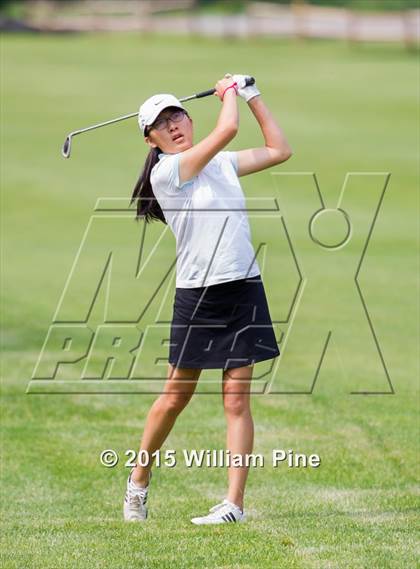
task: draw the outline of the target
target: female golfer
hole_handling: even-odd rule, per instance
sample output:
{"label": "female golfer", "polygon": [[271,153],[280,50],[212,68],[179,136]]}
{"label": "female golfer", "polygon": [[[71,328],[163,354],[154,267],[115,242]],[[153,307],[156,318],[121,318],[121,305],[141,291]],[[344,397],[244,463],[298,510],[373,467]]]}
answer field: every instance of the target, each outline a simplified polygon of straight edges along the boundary
{"label": "female golfer", "polygon": [[[263,285],[251,240],[244,196],[238,178],[284,162],[291,156],[291,150],[282,131],[262,100],[256,85],[246,86],[245,75],[227,75],[214,85],[222,106],[215,129],[197,144],[193,144],[193,122],[179,100],[172,95],[162,94],[151,97],[139,108],[139,124],[147,143],[151,149],[133,193],[133,199],[137,199],[137,214],[147,222],[156,219],[168,224],[176,237],[177,266],[176,285],[171,332],[168,377],[163,392],[152,405],[147,417],[140,448],[143,456],[150,457],[146,466],[136,465],[128,478],[124,506],[124,518],[128,521],[143,521],[148,517],[146,504],[152,465],[152,454],[162,446],[178,416],[192,397],[202,369],[219,368],[223,370],[223,398],[227,427],[227,448],[231,454],[243,456],[252,453],[254,432],[250,404],[250,386],[254,363],[273,358],[279,355]],[[225,500],[210,509],[209,515],[191,519],[194,524],[214,524],[245,521],[243,505],[248,466],[232,466],[228,467],[229,485]],[[233,152],[222,151],[238,132],[239,119],[237,101],[238,94],[247,102],[262,131],[265,146]]]}

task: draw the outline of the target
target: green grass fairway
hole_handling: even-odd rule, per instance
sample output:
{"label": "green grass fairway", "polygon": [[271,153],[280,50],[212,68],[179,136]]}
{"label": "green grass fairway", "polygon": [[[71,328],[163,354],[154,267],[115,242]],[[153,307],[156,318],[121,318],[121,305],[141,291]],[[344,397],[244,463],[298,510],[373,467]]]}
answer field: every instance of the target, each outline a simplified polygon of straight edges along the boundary
{"label": "green grass fairway", "polygon": [[[21,569],[189,568],[412,569],[418,562],[418,301],[417,241],[418,219],[418,65],[416,55],[396,46],[349,46],[333,42],[227,41],[180,38],[141,38],[134,35],[3,36],[2,41],[2,127],[1,131],[3,316],[2,401],[2,567]],[[248,198],[277,197],[306,285],[297,315],[294,347],[277,376],[277,391],[305,391],[319,355],[318,342],[340,317],[340,333],[332,336],[312,395],[254,394],[255,452],[266,456],[265,467],[250,470],[245,506],[250,520],[241,526],[194,527],[189,520],[224,498],[227,475],[223,468],[187,468],[181,458],[181,449],[222,449],[225,445],[225,424],[219,383],[208,383],[216,375],[203,372],[200,390],[180,417],[163,449],[176,449],[181,460],[175,468],[156,468],[149,499],[150,517],[145,525],[127,525],[121,520],[126,474],[124,451],[137,448],[147,412],[156,395],[137,393],[26,394],[28,384],[97,199],[120,197],[125,205],[147,152],[134,119],[75,138],[71,160],[61,158],[60,148],[67,132],[134,111],[147,96],[168,91],[181,97],[210,87],[227,71],[254,74],[264,98],[286,132],[295,155],[285,165],[241,179]],[[174,258],[174,240],[168,237],[143,281],[132,284],[126,272],[137,248],[140,228],[128,218],[119,224],[99,227],[83,258],[76,288],[65,306],[69,318],[80,313],[92,289],[91,272],[100,268],[105,250],[118,247],[124,262],[115,265],[113,292],[129,316],[154,291],[163,270]],[[273,318],[284,321],[299,278],[282,229],[263,216],[250,218],[254,246],[267,242],[264,281]],[[305,233],[316,195],[309,174],[315,171],[326,206],[334,209],[347,172],[360,173],[350,181],[348,197],[358,229],[344,249],[335,252],[315,247]],[[390,391],[378,354],[371,351],[372,337],[353,281],[387,172],[391,174],[359,273],[358,280],[395,393],[384,395],[350,395],[351,391]],[[215,97],[188,103],[198,141],[214,127],[221,103]],[[318,469],[272,467],[269,458],[275,448],[320,455],[322,462]],[[246,148],[263,143],[256,122],[242,100],[240,132],[228,149]],[[111,470],[100,465],[99,453],[114,448],[120,455],[120,464]],[[317,227],[322,239],[338,238],[342,227],[331,222]],[[152,371],[157,342],[146,347],[144,372]],[[150,252],[164,226],[153,224],[144,251]],[[80,368],[63,366],[61,382],[77,379]],[[163,319],[170,316],[174,281],[163,305]],[[101,294],[91,320],[100,321]],[[97,370],[104,353],[99,350],[91,368]],[[267,368],[257,363],[256,376]],[[54,361],[54,353],[46,353],[47,362]]]}

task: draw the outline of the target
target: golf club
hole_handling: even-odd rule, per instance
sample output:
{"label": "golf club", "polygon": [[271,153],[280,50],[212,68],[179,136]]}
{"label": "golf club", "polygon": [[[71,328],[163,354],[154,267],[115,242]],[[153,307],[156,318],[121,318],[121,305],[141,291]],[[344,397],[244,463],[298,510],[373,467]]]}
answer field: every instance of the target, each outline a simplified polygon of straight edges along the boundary
{"label": "golf club", "polygon": [[[63,145],[62,150],[62,154],[64,158],[69,158],[71,153],[71,149],[72,139],[75,136],[92,130],[131,118],[138,115],[138,111],[133,113],[126,115],[101,123],[96,124],[79,130],[74,131],[68,134]],[[215,88],[201,92],[179,99],[180,102],[184,102],[189,100],[201,98],[209,96],[215,93]],[[252,77],[247,77],[246,82],[247,86],[255,84],[255,79]]]}

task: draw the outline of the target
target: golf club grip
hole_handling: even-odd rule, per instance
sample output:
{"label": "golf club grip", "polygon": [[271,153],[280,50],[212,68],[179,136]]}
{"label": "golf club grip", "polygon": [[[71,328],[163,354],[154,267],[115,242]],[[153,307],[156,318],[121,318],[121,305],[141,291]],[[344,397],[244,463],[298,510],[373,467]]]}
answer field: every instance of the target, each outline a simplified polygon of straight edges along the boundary
{"label": "golf club grip", "polygon": [[[207,90],[199,93],[195,95],[195,98],[200,98],[209,96],[214,94],[216,90],[216,89],[212,88],[214,89]],[[252,85],[256,82],[255,81],[254,77],[250,77],[246,79],[246,86]]]}
{"label": "golf club grip", "polygon": [[216,90],[213,88],[214,89],[207,90],[199,93],[195,95],[195,98],[200,98],[209,96],[215,93]]}

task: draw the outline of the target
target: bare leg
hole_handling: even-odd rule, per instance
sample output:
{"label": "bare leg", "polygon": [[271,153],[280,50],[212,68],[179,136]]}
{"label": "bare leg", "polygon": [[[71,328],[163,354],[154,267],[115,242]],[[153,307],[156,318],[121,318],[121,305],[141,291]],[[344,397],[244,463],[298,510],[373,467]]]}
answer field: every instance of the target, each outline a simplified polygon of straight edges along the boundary
{"label": "bare leg", "polygon": [[[227,449],[233,454],[239,454],[243,455],[252,453],[254,437],[254,426],[250,406],[250,386],[252,378],[253,365],[226,370],[223,374],[223,395],[224,409],[227,422]],[[229,487],[227,499],[243,509],[245,486],[248,474],[249,467],[245,466],[241,467],[230,466],[228,470]]]}
{"label": "bare leg", "polygon": [[[153,404],[147,416],[146,422],[140,446],[140,450],[147,451],[150,458],[152,453],[161,448],[161,447],[171,430],[178,416],[188,403],[194,393],[201,369],[178,368],[169,364],[168,373],[168,378],[165,384],[164,391]],[[132,472],[132,480],[139,486],[147,486],[149,479],[149,475],[153,461],[151,460],[147,466],[136,465]]]}

